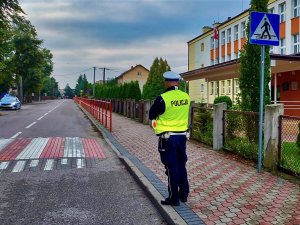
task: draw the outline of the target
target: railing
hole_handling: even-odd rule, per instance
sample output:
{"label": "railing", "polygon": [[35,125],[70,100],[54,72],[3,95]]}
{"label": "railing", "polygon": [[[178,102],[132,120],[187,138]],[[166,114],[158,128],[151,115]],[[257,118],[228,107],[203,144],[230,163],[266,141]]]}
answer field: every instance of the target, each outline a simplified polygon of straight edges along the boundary
{"label": "railing", "polygon": [[111,101],[106,101],[91,99],[84,98],[74,97],[74,101],[78,104],[80,105],[92,115],[104,126],[111,132],[112,130],[112,105]]}
{"label": "railing", "polygon": [[284,170],[300,175],[300,117],[284,116],[283,115],[279,117],[279,130],[278,153],[278,157],[279,167]]}

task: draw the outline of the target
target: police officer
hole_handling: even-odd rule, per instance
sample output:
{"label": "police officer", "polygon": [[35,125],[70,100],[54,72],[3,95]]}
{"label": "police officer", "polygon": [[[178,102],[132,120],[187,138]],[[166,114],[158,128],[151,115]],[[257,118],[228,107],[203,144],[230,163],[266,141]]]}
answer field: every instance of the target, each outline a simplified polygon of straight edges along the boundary
{"label": "police officer", "polygon": [[157,97],[149,112],[149,119],[152,120],[152,126],[155,132],[155,134],[159,136],[158,150],[160,154],[161,161],[164,165],[166,169],[166,174],[168,177],[168,189],[169,195],[166,199],[161,200],[161,204],[166,205],[179,206],[179,200],[186,203],[189,192],[189,186],[186,167],[187,158],[186,151],[186,145],[188,126],[188,120],[190,101],[188,94],[178,89],[179,85],[180,76],[172,71],[168,71],[163,74],[166,89],[164,93]]}

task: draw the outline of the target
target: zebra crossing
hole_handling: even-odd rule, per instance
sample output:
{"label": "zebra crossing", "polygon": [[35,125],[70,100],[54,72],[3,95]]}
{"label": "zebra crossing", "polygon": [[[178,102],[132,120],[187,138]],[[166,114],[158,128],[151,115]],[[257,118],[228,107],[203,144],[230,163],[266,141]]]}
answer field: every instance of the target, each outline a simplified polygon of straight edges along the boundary
{"label": "zebra crossing", "polygon": [[106,158],[101,147],[97,141],[97,140],[91,138],[69,137],[52,137],[48,138],[28,138],[6,139],[0,139],[0,173],[5,172],[11,172],[16,173],[24,171],[31,171],[40,170],[49,171],[57,169],[76,168],[80,169],[83,168],[92,167],[100,161]]}

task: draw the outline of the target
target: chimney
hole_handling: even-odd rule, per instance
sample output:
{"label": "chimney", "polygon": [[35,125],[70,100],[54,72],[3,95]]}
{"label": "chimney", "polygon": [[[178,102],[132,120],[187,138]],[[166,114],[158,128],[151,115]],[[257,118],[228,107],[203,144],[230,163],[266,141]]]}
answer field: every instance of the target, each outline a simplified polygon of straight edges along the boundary
{"label": "chimney", "polygon": [[204,26],[202,29],[202,33],[205,33],[211,30],[212,30],[212,28],[208,26]]}

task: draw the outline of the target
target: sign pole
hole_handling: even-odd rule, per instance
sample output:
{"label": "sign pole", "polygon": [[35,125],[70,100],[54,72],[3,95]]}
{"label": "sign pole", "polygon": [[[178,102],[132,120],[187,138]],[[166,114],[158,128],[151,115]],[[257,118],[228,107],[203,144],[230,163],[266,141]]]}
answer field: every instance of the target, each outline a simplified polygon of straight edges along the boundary
{"label": "sign pole", "polygon": [[263,112],[264,110],[263,106],[264,98],[264,74],[265,62],[264,64],[265,58],[265,47],[263,44],[261,47],[261,65],[260,84],[260,99],[259,118],[259,134],[258,159],[258,172],[261,173],[262,167],[262,139],[263,133],[262,129],[263,121]]}

